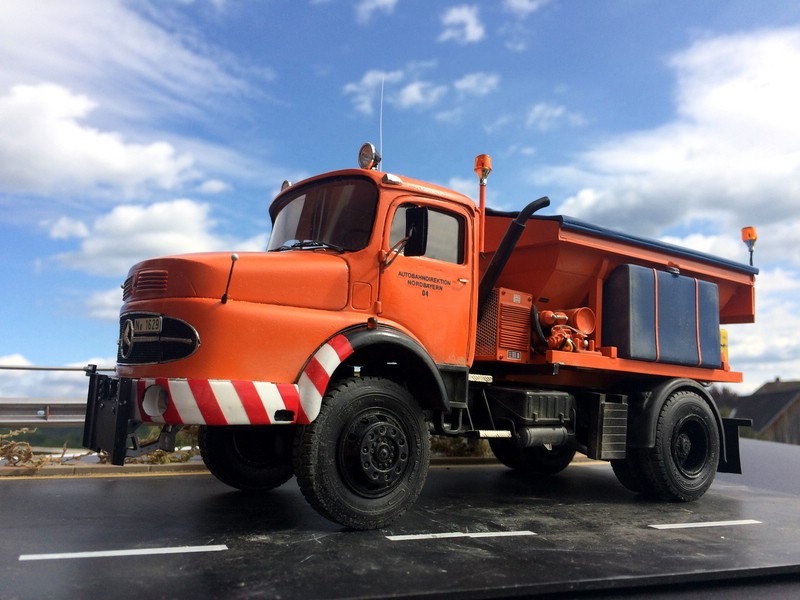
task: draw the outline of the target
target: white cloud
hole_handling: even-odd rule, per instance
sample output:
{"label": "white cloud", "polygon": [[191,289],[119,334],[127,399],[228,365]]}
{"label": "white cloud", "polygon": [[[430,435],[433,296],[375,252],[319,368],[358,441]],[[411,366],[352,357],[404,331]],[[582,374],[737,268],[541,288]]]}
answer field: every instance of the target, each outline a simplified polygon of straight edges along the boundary
{"label": "white cloud", "polygon": [[569,111],[562,105],[556,105],[542,102],[536,104],[529,110],[526,121],[526,126],[534,128],[540,131],[549,131],[559,127],[563,122],[573,127],[585,124],[585,119],[578,113]]}
{"label": "white cloud", "polygon": [[483,125],[483,128],[486,133],[491,135],[500,131],[506,128],[513,123],[515,119],[510,114],[500,114],[492,121]]}
{"label": "white cloud", "polygon": [[503,156],[528,156],[526,157],[534,156],[537,152],[536,147],[525,145],[513,144],[506,148],[503,153]]}
{"label": "white cloud", "polygon": [[757,277],[756,290],[756,304],[757,320],[755,324],[730,325],[726,326],[729,332],[729,356],[734,369],[745,371],[745,381],[738,393],[746,393],[777,377],[786,380],[800,380],[800,338],[790,333],[800,329],[800,313],[797,309],[797,299],[800,295],[800,273],[793,273],[780,268],[763,270]]}
{"label": "white cloud", "polygon": [[[438,64],[434,61],[415,61],[406,64],[403,68],[389,71],[375,69],[367,71],[359,81],[346,84],[343,89],[344,94],[350,97],[356,111],[369,116],[373,114],[383,86],[384,90],[384,101],[402,110],[417,109],[429,109],[438,105],[452,89],[458,94],[458,99],[463,100],[469,97],[479,97],[487,95],[499,89],[500,77],[497,73],[477,72],[466,74],[450,84],[431,81],[426,77]],[[434,117],[439,121],[452,123],[458,121],[464,112],[462,106],[452,105],[447,110],[438,112]]]}
{"label": "white cloud", "polygon": [[521,53],[527,50],[527,43],[520,39],[509,39],[505,43],[505,47],[511,52],[517,53]]}
{"label": "white cloud", "polygon": [[[0,54],[3,58],[0,81],[0,194],[38,196],[37,202],[73,202],[78,195],[84,203],[102,199],[156,198],[160,192],[191,188],[203,193],[220,193],[222,179],[262,180],[273,169],[252,153],[244,155],[236,144],[200,140],[205,126],[214,127],[219,135],[220,117],[237,111],[242,102],[264,94],[264,84],[276,76],[269,66],[249,64],[219,45],[211,45],[173,3],[131,3],[121,0],[78,0],[66,3],[43,0],[5,0],[0,3]],[[35,213],[33,202],[20,207],[26,215]],[[229,18],[216,12],[214,18]],[[220,1],[216,9],[227,9]]]}
{"label": "white cloud", "polygon": [[84,192],[112,188],[129,195],[150,187],[171,189],[196,176],[191,155],[179,155],[169,143],[159,141],[148,144],[129,143],[118,133],[100,131],[83,123],[97,105],[91,100],[55,84],[39,84],[34,86],[18,85],[12,88],[9,95],[0,97],[0,188],[6,191],[43,194],[79,190]]}
{"label": "white cloud", "polygon": [[721,234],[711,235],[695,232],[683,237],[669,236],[662,236],[660,239],[666,243],[698,251],[704,253],[724,257],[728,257],[743,256],[742,251],[742,246],[740,241],[738,235],[727,235]]}
{"label": "white cloud", "polygon": [[478,181],[477,177],[473,178],[453,177],[448,180],[447,185],[448,188],[461,193],[468,197],[472,198],[473,200],[478,197]]}
{"label": "white cloud", "polygon": [[433,116],[439,122],[450,124],[456,124],[461,122],[464,112],[463,107],[457,107],[440,111]]}
{"label": "white cloud", "polygon": [[392,102],[401,109],[420,108],[428,108],[437,104],[447,92],[447,86],[438,85],[425,81],[415,81],[403,87],[399,93],[392,98]]}
{"label": "white cloud", "polygon": [[390,15],[394,10],[398,1],[399,0],[360,0],[356,6],[356,14],[358,22],[364,24],[369,22],[374,14],[379,11]]}
{"label": "white cloud", "polygon": [[[214,233],[216,223],[211,214],[211,205],[188,199],[178,199],[145,205],[120,205],[89,223],[74,222],[70,224],[73,229],[85,231],[77,250],[60,254],[55,258],[63,265],[89,274],[120,277],[125,275],[133,264],[146,258],[187,253],[234,250],[239,251],[263,251],[267,245],[267,233],[260,233],[248,239],[235,239]],[[114,293],[107,290],[92,294],[87,302],[88,313],[97,318],[105,318],[118,309],[119,289]]]}
{"label": "white cloud", "polygon": [[198,188],[198,191],[203,194],[212,195],[231,190],[231,186],[225,182],[217,179],[205,180]]}
{"label": "white cloud", "polygon": [[122,292],[119,286],[112,289],[91,293],[85,303],[88,316],[96,319],[116,322],[119,317],[119,313],[122,302]]}
{"label": "white cloud", "polygon": [[344,94],[351,97],[357,111],[367,115],[372,115],[374,111],[374,104],[380,95],[381,87],[387,84],[396,83],[402,81],[405,75],[402,70],[389,71],[377,70],[370,70],[365,73],[359,82],[345,84]]}
{"label": "white cloud", "polygon": [[476,72],[468,74],[456,81],[453,85],[455,90],[465,95],[478,96],[485,96],[496,90],[499,87],[500,75],[492,73]]}
{"label": "white cloud", "polygon": [[269,234],[265,233],[261,233],[249,239],[242,240],[231,245],[231,248],[241,252],[263,252],[267,247],[269,239]]}
{"label": "white cloud", "polygon": [[[169,12],[169,7],[140,7],[150,18],[143,17],[130,6],[118,0],[83,0],[79,2],[50,2],[46,0],[4,0],[0,5],[0,54],[4,59],[0,77],[0,91],[15,85],[50,81],[71,89],[92,90],[107,114],[111,113],[136,122],[146,121],[153,113],[191,115],[201,119],[206,111],[199,108],[225,96],[251,91],[236,63],[217,48],[212,58],[202,52],[209,51],[188,34],[176,36],[171,29],[175,22],[158,11]],[[260,69],[247,72],[258,79],[269,78],[269,69]],[[171,23],[169,27],[160,26],[158,20]]]}
{"label": "white cloud", "polygon": [[531,33],[528,29],[526,19],[532,14],[538,11],[550,2],[550,0],[503,0],[503,7],[504,11],[511,14],[513,20],[502,25],[497,34],[503,39],[504,46],[511,52],[518,53],[524,52],[528,47],[528,43],[531,38]]}
{"label": "white cloud", "polygon": [[[758,237],[754,249],[754,253],[756,264],[769,264],[781,262],[795,269],[800,269],[800,227],[797,217],[769,223],[770,218],[768,214],[769,210],[760,210],[756,209],[744,217],[748,219],[740,218],[739,225],[743,226],[759,224],[758,231]],[[769,201],[765,204],[769,208]],[[760,204],[758,208],[765,206]]]}
{"label": "white cloud", "polygon": [[[0,370],[0,397],[39,398],[86,398],[87,379],[83,371],[4,370]],[[0,357],[0,365],[14,367],[34,366],[32,362],[22,355],[17,353]],[[88,364],[95,364],[102,368],[114,367],[115,357],[104,358],[91,358],[81,364],[53,365],[46,365],[49,367],[53,366],[73,368],[81,368]]]}
{"label": "white cloud", "polygon": [[215,222],[209,217],[210,206],[187,199],[180,199],[171,201],[155,203],[147,206],[125,205],[117,206],[107,214],[99,217],[89,226],[91,234],[82,240],[78,251],[61,254],[58,258],[64,265],[94,274],[123,276],[135,262],[149,257],[194,252],[224,250],[230,243],[210,232]]}
{"label": "white cloud", "polygon": [[[797,215],[797,199],[800,195],[800,125],[796,107],[800,105],[800,87],[796,81],[796,65],[800,63],[800,29],[783,29],[701,40],[669,61],[677,73],[676,119],[657,128],[623,134],[586,151],[575,165],[549,171],[547,181],[573,181],[585,187],[562,205],[564,211],[607,224],[619,222],[621,216],[649,235],[677,224],[705,219],[714,210],[718,226],[731,228],[745,224],[760,225],[782,222]],[[766,203],[770,210],[754,211]]]}
{"label": "white cloud", "polygon": [[404,110],[411,109],[424,109],[433,107],[445,96],[449,89],[447,85],[434,83],[423,79],[424,74],[435,67],[437,63],[430,61],[415,61],[409,63],[400,69],[390,71],[378,70],[368,70],[359,81],[346,84],[343,90],[346,95],[350,96],[356,110],[368,116],[373,114],[375,105],[379,100],[383,85],[385,102]]}
{"label": "white cloud", "polygon": [[56,222],[49,224],[45,223],[49,230],[49,236],[53,239],[86,238],[89,234],[89,230],[83,222],[67,217],[61,216]]}
{"label": "white cloud", "polygon": [[549,3],[550,0],[503,0],[503,8],[507,11],[513,13],[516,17],[524,18],[539,10],[544,6]]}
{"label": "white cloud", "polygon": [[21,354],[15,352],[15,354],[3,356],[0,356],[0,365],[8,367],[11,366],[33,366],[33,363],[27,359]]}
{"label": "white cloud", "polygon": [[481,41],[485,36],[485,29],[479,17],[479,11],[477,6],[460,5],[450,8],[442,15],[441,20],[444,30],[437,39],[441,42],[453,41],[459,44],[464,45]]}

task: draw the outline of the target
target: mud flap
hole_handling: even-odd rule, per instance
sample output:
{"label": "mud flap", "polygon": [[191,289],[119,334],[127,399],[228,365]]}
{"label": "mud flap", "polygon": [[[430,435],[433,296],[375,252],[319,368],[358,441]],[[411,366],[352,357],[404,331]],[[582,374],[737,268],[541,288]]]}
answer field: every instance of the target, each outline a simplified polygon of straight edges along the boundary
{"label": "mud flap", "polygon": [[752,419],[722,418],[724,434],[725,446],[725,452],[721,456],[717,471],[724,473],[742,474],[739,441],[739,427],[752,427]]}
{"label": "mud flap", "polygon": [[123,465],[127,452],[129,437],[138,424],[131,421],[133,414],[133,382],[129,379],[120,379],[98,374],[91,364],[85,371],[90,378],[83,437],[83,446],[96,452],[105,451],[109,453],[112,464]]}

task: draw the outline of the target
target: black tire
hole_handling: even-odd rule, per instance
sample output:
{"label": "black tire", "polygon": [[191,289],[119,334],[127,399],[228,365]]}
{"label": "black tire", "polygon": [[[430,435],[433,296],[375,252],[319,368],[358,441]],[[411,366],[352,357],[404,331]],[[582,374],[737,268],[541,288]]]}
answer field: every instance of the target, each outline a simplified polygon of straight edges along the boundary
{"label": "black tire", "polygon": [[423,413],[409,392],[395,382],[377,377],[349,378],[333,386],[324,397],[318,417],[298,434],[295,447],[295,470],[301,491],[313,508],[326,518],[352,529],[374,529],[384,527],[399,517],[413,504],[423,487],[430,463],[430,437]]}
{"label": "black tire", "polygon": [[553,447],[549,449],[545,446],[538,446],[523,448],[517,447],[510,439],[489,439],[490,446],[495,456],[501,463],[510,468],[531,475],[554,475],[564,470],[571,462],[576,452],[573,448],[563,445]]}
{"label": "black tire", "polygon": [[261,491],[273,489],[283,484],[293,476],[292,449],[295,428],[290,426],[237,426],[233,427],[213,426],[204,426],[199,428],[198,441],[202,458],[209,471],[218,479],[229,486],[246,491]]}
{"label": "black tire", "polygon": [[647,489],[647,485],[643,471],[642,472],[640,453],[638,448],[627,448],[627,455],[625,459],[615,459],[610,461],[612,469],[618,480],[624,487],[633,492],[642,493]]}
{"label": "black tire", "polygon": [[701,498],[715,478],[720,456],[720,436],[716,420],[708,403],[694,391],[682,390],[672,394],[661,408],[657,424],[655,448],[642,450],[641,465],[646,485],[645,494],[658,499],[688,502]]}

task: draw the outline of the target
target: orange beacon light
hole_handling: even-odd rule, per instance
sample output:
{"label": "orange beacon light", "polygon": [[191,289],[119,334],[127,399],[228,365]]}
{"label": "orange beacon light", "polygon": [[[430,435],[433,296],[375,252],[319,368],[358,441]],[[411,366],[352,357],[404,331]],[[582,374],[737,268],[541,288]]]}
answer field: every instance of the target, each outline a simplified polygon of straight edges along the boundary
{"label": "orange beacon light", "polygon": [[754,247],[757,240],[757,233],[755,227],[748,226],[743,228],[741,233],[742,237],[742,241],[747,245],[750,255],[750,266],[753,266],[753,257]]}

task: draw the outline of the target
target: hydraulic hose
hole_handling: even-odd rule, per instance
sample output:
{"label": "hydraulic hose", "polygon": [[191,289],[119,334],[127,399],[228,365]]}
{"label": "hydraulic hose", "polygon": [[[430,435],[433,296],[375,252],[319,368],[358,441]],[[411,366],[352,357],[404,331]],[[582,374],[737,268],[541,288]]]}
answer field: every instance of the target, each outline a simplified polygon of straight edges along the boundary
{"label": "hydraulic hose", "polygon": [[478,313],[479,319],[482,314],[491,293],[504,268],[511,256],[518,240],[525,228],[527,221],[534,213],[550,205],[550,198],[542,197],[532,202],[522,209],[508,227],[479,284]]}

